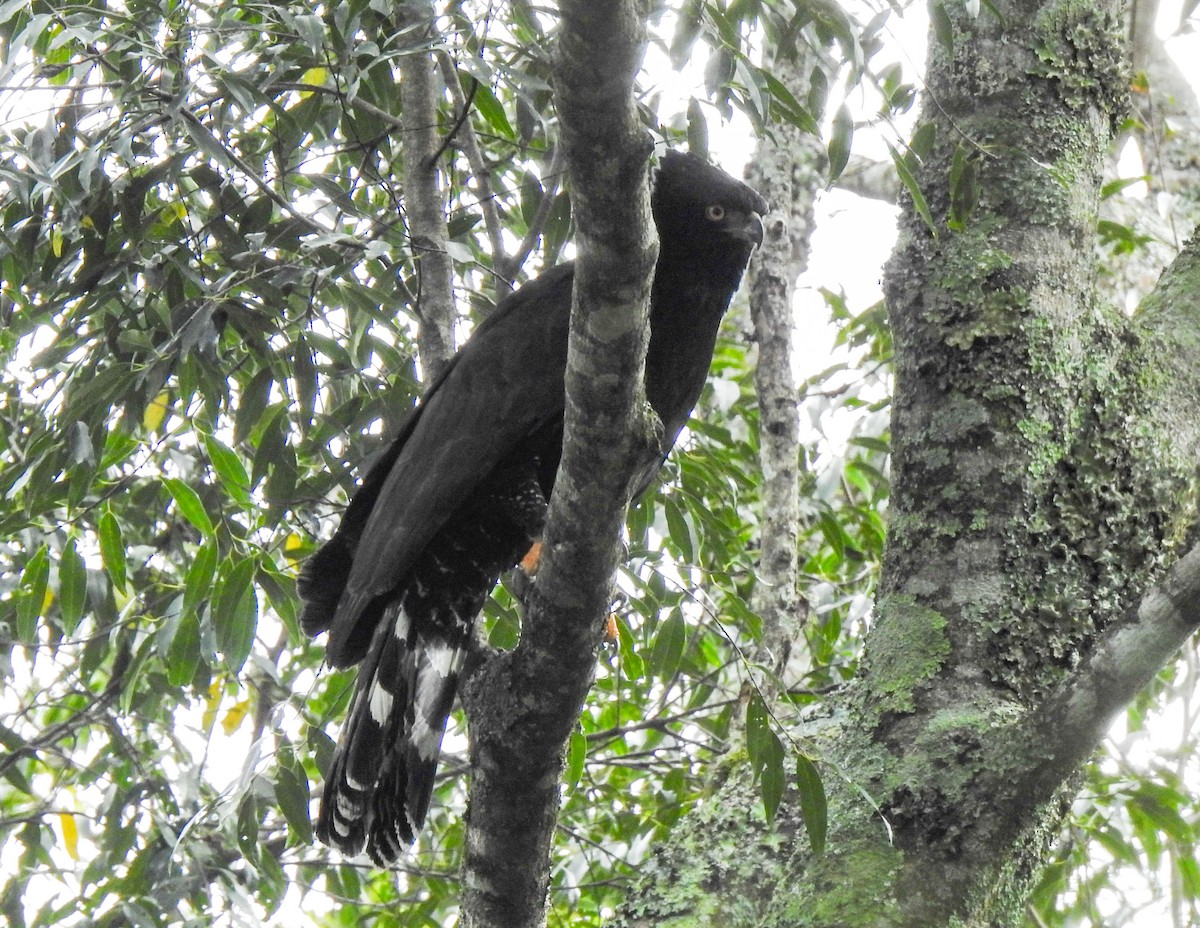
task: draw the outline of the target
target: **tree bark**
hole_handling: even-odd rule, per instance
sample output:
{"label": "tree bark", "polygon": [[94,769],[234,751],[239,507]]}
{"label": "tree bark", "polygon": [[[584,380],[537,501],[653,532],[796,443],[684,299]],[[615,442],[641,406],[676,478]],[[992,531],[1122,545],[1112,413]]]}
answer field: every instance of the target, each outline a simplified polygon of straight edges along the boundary
{"label": "tree bark", "polygon": [[567,374],[563,456],[550,506],[538,578],[531,591],[520,644],[513,652],[492,656],[468,681],[463,692],[470,725],[471,781],[464,866],[463,921],[467,926],[540,926],[544,920],[551,841],[557,814],[563,751],[590,685],[619,555],[619,540],[635,464],[657,440],[644,412],[643,368],[648,329],[647,314],[657,243],[651,222],[647,167],[651,146],[637,116],[631,88],[646,44],[645,5],[637,0],[601,4],[577,0],[562,3],[556,62],[556,96],[573,195],[578,250]]}
{"label": "tree bark", "polygon": [[[408,230],[417,271],[416,312],[419,318],[418,345],[426,382],[432,382],[455,352],[454,328],[455,310],[453,287],[453,266],[447,249],[446,196],[435,158],[440,146],[435,60],[428,51],[414,51],[400,57],[404,199]],[[429,34],[433,33],[435,12],[431,2],[416,10],[410,2],[397,5],[397,20],[402,23],[418,18],[427,21]]]}
{"label": "tree bark", "polygon": [[[797,552],[800,519],[798,490],[799,444],[798,399],[791,364],[791,348],[795,325],[793,301],[796,280],[807,266],[817,193],[823,184],[824,150],[820,140],[789,124],[761,142],[748,170],[750,182],[772,207],[765,221],[765,241],[748,274],[752,336],[759,349],[754,376],[760,414],[759,436],[761,481],[760,558],[752,606],[762,619],[762,635],[751,663],[772,669],[774,676],[756,674],[756,688],[768,698],[777,696],[775,681],[782,678],[793,651],[800,646],[808,608],[799,591]],[[793,816],[780,823],[778,835],[766,827],[743,750],[715,771],[712,783],[713,798],[677,827],[640,872],[638,881],[615,925],[654,926],[678,917],[690,918],[696,926],[753,924],[787,876],[779,850],[804,832]],[[803,47],[771,50],[772,73],[800,97],[811,66],[811,56]]]}
{"label": "tree bark", "polygon": [[684,822],[626,902],[621,925],[655,925],[686,917],[689,925],[872,926],[1014,925],[1067,810],[1080,764],[1096,749],[1112,719],[1200,624],[1200,547],[1167,570],[1194,520],[1197,384],[1196,249],[1186,249],[1134,323],[1098,300],[1093,252],[1101,171],[1127,103],[1126,41],[1117,3],[1004,2],[975,14],[945,3],[950,28],[934,34],[922,124],[933,124],[936,141],[917,176],[934,230],[907,197],[900,239],[887,271],[886,290],[896,349],[891,511],[884,578],[857,679],[790,732],[822,757],[830,820],[826,853],[812,857],[790,792],[773,828],[761,821],[745,756],[725,760],[711,799]]}
{"label": "tree bark", "polygon": [[[820,139],[793,125],[784,125],[762,140],[750,167],[750,181],[771,206],[764,245],[749,272],[750,312],[758,355],[754,373],[759,412],[759,463],[761,475],[760,558],[752,605],[764,624],[756,662],[772,668],[777,676],[783,673],[808,613],[799,589],[798,542],[800,527],[799,484],[799,408],[792,363],[792,341],[796,323],[793,307],[796,280],[807,269],[816,195],[823,183],[824,151]],[[802,43],[799,48],[776,49],[772,57],[772,72],[790,88],[801,88],[812,66]]]}

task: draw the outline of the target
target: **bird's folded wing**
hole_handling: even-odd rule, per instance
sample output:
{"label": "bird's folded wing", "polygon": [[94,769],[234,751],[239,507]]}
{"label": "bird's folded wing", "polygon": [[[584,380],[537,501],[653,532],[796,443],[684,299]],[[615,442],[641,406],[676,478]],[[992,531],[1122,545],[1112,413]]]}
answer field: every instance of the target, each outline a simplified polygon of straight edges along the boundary
{"label": "bird's folded wing", "polygon": [[384,601],[397,589],[428,542],[495,467],[519,452],[521,445],[548,423],[562,417],[573,268],[568,264],[556,267],[510,296],[474,334],[449,369],[424,398],[413,423],[396,438],[401,447],[388,449],[382,462],[387,475],[372,473],[370,511],[354,552],[352,567],[333,620],[327,653],[335,667],[353,663],[359,649],[350,643],[368,641]]}

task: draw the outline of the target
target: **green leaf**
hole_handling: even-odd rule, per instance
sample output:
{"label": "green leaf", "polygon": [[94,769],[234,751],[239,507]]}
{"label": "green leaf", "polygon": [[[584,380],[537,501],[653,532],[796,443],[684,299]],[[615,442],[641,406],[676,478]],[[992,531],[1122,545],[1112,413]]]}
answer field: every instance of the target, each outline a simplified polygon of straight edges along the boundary
{"label": "green leaf", "polygon": [[193,611],[180,616],[179,624],[171,641],[167,659],[167,679],[172,686],[179,687],[189,684],[195,676],[200,660],[200,627],[198,617]]}
{"label": "green leaf", "polygon": [[1167,835],[1179,844],[1190,844],[1193,839],[1193,827],[1180,813],[1179,806],[1187,800],[1176,791],[1151,783],[1144,783],[1132,798],[1132,803],[1143,812],[1148,820],[1153,823],[1157,830]]}
{"label": "green leaf", "polygon": [[803,754],[798,754],[796,778],[800,799],[800,809],[814,854],[820,855],[824,852],[827,835],[827,799],[822,780],[812,760]]}
{"label": "green leaf", "polygon": [[625,622],[619,615],[615,619],[618,632],[618,643],[621,672],[627,680],[636,680],[641,678],[644,672],[644,663],[641,657],[637,654],[633,644],[633,634]]}
{"label": "green leaf", "polygon": [[583,733],[577,729],[570,736],[568,747],[566,769],[564,779],[564,783],[568,791],[573,790],[577,785],[583,772],[587,754],[587,740]]}
{"label": "green leaf", "polygon": [[243,796],[239,806],[237,824],[238,843],[243,853],[249,860],[253,861],[257,859],[258,839],[260,828],[260,820],[257,800],[253,791],[247,791]]}
{"label": "green leaf", "polygon": [[49,571],[49,557],[48,546],[43,544],[30,559],[23,570],[20,583],[22,594],[17,606],[17,619],[16,628],[18,640],[23,642],[32,643],[36,638],[37,621],[42,616],[46,606]]}
{"label": "green leaf", "polygon": [[829,178],[831,182],[839,177],[848,164],[854,131],[853,117],[848,106],[843,103],[839,108],[833,119],[831,136],[828,146],[829,170]]}
{"label": "green leaf", "polygon": [[747,704],[746,717],[746,740],[747,750],[754,775],[758,781],[767,821],[773,821],[783,794],[785,779],[783,768],[784,752],[782,744],[771,725],[769,714],[760,694],[754,689]]}
{"label": "green leaf", "polygon": [[242,508],[250,509],[253,504],[249,494],[249,477],[238,455],[210,433],[203,436],[206,451],[220,481]]}
{"label": "green leaf", "polygon": [[191,488],[176,478],[165,478],[164,483],[171,494],[181,514],[207,538],[214,534],[214,527],[197,493]]}
{"label": "green leaf", "polygon": [[197,611],[197,607],[212,595],[212,584],[217,564],[217,547],[214,539],[207,539],[197,550],[190,563],[185,578],[184,596],[182,609],[185,613]]}
{"label": "green leaf", "polygon": [[673,496],[668,496],[663,498],[663,507],[666,518],[669,536],[672,542],[677,548],[685,561],[693,562],[695,554],[692,531],[689,521],[682,508]]}
{"label": "green leaf", "polygon": [[859,26],[839,3],[829,0],[809,0],[806,5],[813,15],[818,35],[826,42],[829,38],[836,39],[841,48],[846,61],[851,66],[855,81],[865,65],[865,52],[858,38]]}
{"label": "green leaf", "polygon": [[322,777],[326,777],[333,758],[336,746],[332,738],[320,728],[309,727],[306,739],[318,770]]}
{"label": "green leaf", "polygon": [[772,736],[777,749],[759,771],[760,779],[760,793],[764,808],[764,812],[767,822],[773,822],[781,802],[785,786],[785,776],[783,766],[783,751],[782,744],[772,731]]}
{"label": "green leaf", "polygon": [[505,137],[511,139],[515,138],[515,133],[508,119],[503,106],[489,87],[481,82],[477,82],[475,86],[473,102],[475,108],[496,131]]}
{"label": "green leaf", "polygon": [[809,80],[809,88],[806,96],[807,110],[819,117],[823,116],[828,98],[829,86],[828,78],[819,64],[811,69]]}
{"label": "green leaf", "polygon": [[220,141],[207,130],[203,124],[193,119],[184,118],[182,121],[184,129],[200,150],[206,153],[218,163],[226,166],[231,161],[229,153]]}
{"label": "green leaf", "polygon": [[302,428],[306,430],[311,426],[315,410],[315,403],[318,386],[316,367],[313,352],[306,339],[302,336],[296,340],[293,371],[296,392],[300,407],[300,420]]}
{"label": "green leaf", "polygon": [[819,135],[819,127],[815,119],[795,97],[787,86],[767,70],[763,69],[761,73],[774,100],[777,109],[781,109],[787,121],[809,133]]}
{"label": "green leaf", "polygon": [[1100,240],[1103,244],[1111,246],[1117,255],[1130,254],[1140,247],[1144,247],[1153,241],[1152,237],[1138,233],[1132,228],[1110,220],[1102,219],[1096,224]]}
{"label": "green leaf", "polygon": [[293,22],[299,36],[305,43],[314,56],[320,55],[325,43],[325,24],[319,15],[309,14],[294,15]]}
{"label": "green leaf", "polygon": [[872,451],[887,454],[890,450],[890,443],[883,439],[871,436],[855,436],[848,439],[848,444],[866,449]]}
{"label": "green leaf", "polygon": [[75,538],[69,538],[60,557],[59,564],[58,587],[59,605],[65,632],[70,635],[76,628],[83,613],[86,599],[87,583],[87,572],[85,562],[77,550]]}
{"label": "green leaf", "polygon": [[1114,196],[1118,193],[1131,186],[1142,183],[1147,183],[1151,180],[1148,175],[1138,176],[1118,179],[1105,183],[1101,189],[1101,199],[1106,199]]}
{"label": "green leaf", "polygon": [[127,576],[126,552],[119,522],[107,506],[100,516],[97,529],[102,562],[115,589],[125,591]]}
{"label": "green leaf", "polygon": [[936,38],[945,51],[948,57],[953,57],[954,51],[954,33],[953,26],[944,5],[940,2],[935,2],[930,8],[931,20]]}
{"label": "green leaf", "polygon": [[961,142],[955,149],[950,169],[949,184],[951,197],[950,214],[948,224],[952,229],[960,230],[964,229],[970,216],[978,202],[978,161],[974,154]]}
{"label": "green leaf", "polygon": [[900,180],[908,191],[913,202],[914,208],[931,232],[936,236],[937,228],[928,205],[917,181],[906,160],[889,144],[889,149]]}
{"label": "green leaf", "polygon": [[1200,899],[1200,865],[1193,856],[1181,855],[1177,859],[1177,864],[1185,897],[1192,900]]}
{"label": "green leaf", "polygon": [[257,627],[258,615],[258,600],[251,582],[256,570],[256,561],[249,557],[242,557],[226,564],[227,570],[223,569],[212,611],[212,619],[215,627],[217,648],[222,652],[227,667],[234,673],[239,672],[250,652]]}
{"label": "green leaf", "polygon": [[280,766],[277,771],[277,776],[274,786],[276,799],[290,829],[299,843],[307,845],[312,843],[313,833],[309,808],[310,794],[308,779],[302,767],[298,764],[294,766]]}
{"label": "green leaf", "polygon": [[252,470],[251,485],[255,486],[284,458],[287,440],[284,428],[287,416],[287,405],[280,403],[269,407],[255,451]]}
{"label": "green leaf", "polygon": [[909,153],[922,161],[928,158],[932,152],[936,138],[937,127],[935,122],[930,121],[924,123],[916,129],[908,145]]}
{"label": "green leaf", "polygon": [[233,438],[235,445],[248,439],[254,427],[262,415],[270,398],[273,376],[270,368],[264,367],[255,374],[241,391],[235,416]]}
{"label": "green leaf", "polygon": [[[1008,32],[1008,23],[1007,19],[997,5],[991,0],[982,0],[982,6],[990,12],[999,22],[1003,32]],[[1185,15],[1184,19],[1188,18]]]}
{"label": "green leaf", "polygon": [[677,606],[660,626],[655,637],[649,660],[650,669],[652,674],[663,680],[670,680],[677,671],[684,652],[687,638],[687,629],[685,619]]}
{"label": "green leaf", "polygon": [[271,607],[284,623],[293,639],[298,640],[302,638],[297,611],[298,599],[294,582],[287,576],[277,571],[268,564],[262,564],[255,581],[267,596]]}
{"label": "green leaf", "polygon": [[275,205],[273,200],[267,196],[261,196],[251,201],[246,207],[239,222],[238,231],[242,237],[264,231],[269,227]]}

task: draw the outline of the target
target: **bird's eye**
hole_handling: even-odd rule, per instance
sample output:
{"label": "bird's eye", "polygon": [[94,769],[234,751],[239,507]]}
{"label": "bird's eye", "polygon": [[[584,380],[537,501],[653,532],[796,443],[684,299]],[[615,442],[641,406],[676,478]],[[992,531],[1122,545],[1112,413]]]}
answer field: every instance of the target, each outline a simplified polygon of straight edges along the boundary
{"label": "bird's eye", "polygon": [[724,219],[726,214],[725,208],[719,204],[711,204],[706,209],[706,215],[709,220],[714,221],[720,221]]}

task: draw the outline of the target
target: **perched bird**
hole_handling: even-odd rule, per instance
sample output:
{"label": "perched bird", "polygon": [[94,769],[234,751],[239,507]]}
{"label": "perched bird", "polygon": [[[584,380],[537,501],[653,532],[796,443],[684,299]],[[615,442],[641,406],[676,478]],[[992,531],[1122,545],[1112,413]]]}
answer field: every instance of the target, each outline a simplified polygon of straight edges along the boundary
{"label": "perched bird", "polygon": [[[356,691],[327,779],[317,828],[321,840],[351,855],[365,849],[378,864],[394,861],[419,830],[428,810],[444,728],[455,694],[457,674],[476,618],[501,574],[516,565],[540,536],[562,452],[565,373],[574,266],[565,262],[507,296],[438,377],[356,491],[334,536],[308,560],[299,578],[305,633],[328,632],[327,663],[340,669],[361,662]],[[756,244],[761,244],[766,203],[755,191],[694,155],[669,151],[661,160],[653,183],[652,210],[660,241],[651,298],[645,396],[665,426],[661,454],[646,463],[647,484],[674,443],[704,387],[719,325]]]}

